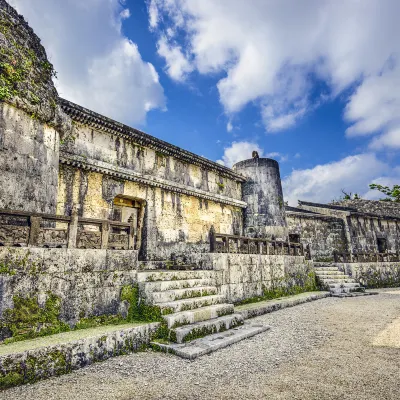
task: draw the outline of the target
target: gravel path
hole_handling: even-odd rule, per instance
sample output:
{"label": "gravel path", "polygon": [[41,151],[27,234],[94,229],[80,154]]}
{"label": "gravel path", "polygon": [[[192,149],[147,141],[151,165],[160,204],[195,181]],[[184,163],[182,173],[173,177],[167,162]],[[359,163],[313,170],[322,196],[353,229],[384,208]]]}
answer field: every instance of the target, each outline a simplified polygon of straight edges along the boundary
{"label": "gravel path", "polygon": [[270,325],[273,329],[255,337],[191,362],[172,356],[150,351],[112,359],[58,378],[16,388],[0,393],[0,399],[14,400],[25,399],[33,400],[64,399],[84,400],[113,399],[123,400],[140,399],[339,399],[400,399],[400,348],[374,347],[371,344],[375,337],[400,315],[400,289],[397,294],[381,291],[379,295],[344,299],[329,298],[282,310],[256,318],[251,321]]}

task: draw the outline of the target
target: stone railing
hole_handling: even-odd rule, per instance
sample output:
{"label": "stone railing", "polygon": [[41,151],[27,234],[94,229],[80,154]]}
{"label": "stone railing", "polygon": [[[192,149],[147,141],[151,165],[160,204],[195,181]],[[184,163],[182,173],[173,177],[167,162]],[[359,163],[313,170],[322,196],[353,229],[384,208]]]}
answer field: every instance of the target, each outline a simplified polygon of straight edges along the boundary
{"label": "stone railing", "polygon": [[373,262],[400,262],[400,257],[399,252],[393,253],[386,252],[384,253],[361,253],[339,252],[336,251],[333,253],[334,261],[338,263],[350,263]]}
{"label": "stone railing", "polygon": [[305,256],[307,259],[311,259],[309,247],[304,248],[302,244],[283,241],[263,239],[261,238],[253,238],[216,233],[211,230],[210,233],[210,251],[213,253],[227,253],[250,254],[276,255]]}
{"label": "stone railing", "polygon": [[78,217],[76,210],[73,210],[71,217],[66,216],[47,214],[40,214],[0,209],[0,246],[9,246],[22,247],[26,246],[35,247],[60,248],[103,249],[121,249],[126,250],[135,248],[136,236],[136,230],[132,223],[124,223],[105,220],[101,220]]}

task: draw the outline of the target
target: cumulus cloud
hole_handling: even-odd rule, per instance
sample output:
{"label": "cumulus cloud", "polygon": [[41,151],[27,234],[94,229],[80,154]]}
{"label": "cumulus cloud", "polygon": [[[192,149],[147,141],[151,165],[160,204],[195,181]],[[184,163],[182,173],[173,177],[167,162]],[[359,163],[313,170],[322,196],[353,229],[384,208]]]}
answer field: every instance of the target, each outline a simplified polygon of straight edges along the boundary
{"label": "cumulus cloud", "polygon": [[[328,90],[328,95],[335,96],[347,88],[359,85],[357,91],[350,97],[345,114],[347,121],[352,125],[348,131],[348,135],[372,134],[388,126],[400,126],[398,121],[400,98],[400,68],[397,57],[400,52],[400,25],[397,20],[400,13],[400,2],[396,0],[365,0],[361,1],[313,0],[294,1],[256,0],[249,2],[238,0],[150,0],[150,24],[160,32],[170,30],[169,40],[180,42],[187,52],[184,56],[193,69],[203,74],[223,74],[217,84],[221,102],[227,114],[237,113],[249,103],[258,104],[263,122],[268,131],[276,131],[289,128],[310,111],[315,103],[315,92],[321,81]],[[181,60],[177,59],[176,64],[182,64]]]}
{"label": "cumulus cloud", "polygon": [[264,152],[257,143],[245,141],[238,142],[233,142],[230,146],[225,148],[222,158],[223,159],[217,160],[217,163],[230,167],[231,167],[236,163],[243,160],[248,159],[252,157],[252,153],[254,150],[258,152],[259,156],[262,157]]}
{"label": "cumulus cloud", "polygon": [[217,159],[217,163],[230,167],[236,163],[243,160],[248,159],[252,157],[252,152],[257,150],[259,157],[263,157],[275,159],[281,162],[287,161],[288,157],[287,155],[284,155],[278,152],[265,153],[263,149],[255,142],[243,141],[239,141],[237,142],[232,142],[230,146],[226,147],[223,154],[222,159],[218,160]]}
{"label": "cumulus cloud", "polygon": [[50,60],[58,73],[57,87],[61,96],[89,108],[125,123],[132,124],[144,122],[147,112],[153,109],[166,107],[163,89],[159,82],[158,75],[153,65],[143,60],[136,45],[122,34],[122,22],[130,17],[130,11],[117,0],[34,0],[9,0],[10,4],[15,7],[27,20],[30,25],[42,40]]}
{"label": "cumulus cloud", "polygon": [[305,200],[317,202],[329,202],[340,197],[342,188],[347,192],[358,193],[364,198],[380,198],[378,193],[369,190],[368,185],[373,182],[385,184],[394,184],[400,180],[400,168],[394,169],[390,168],[388,164],[379,160],[374,153],[362,153],[354,156],[349,156],[338,161],[322,165],[318,165],[311,169],[297,170],[293,170],[291,174],[283,179],[283,187],[285,200],[288,200],[290,205],[296,206],[298,200]]}
{"label": "cumulus cloud", "polygon": [[158,40],[157,49],[159,55],[165,58],[166,64],[166,72],[173,80],[178,81],[184,81],[188,73],[192,72],[193,68],[192,66],[183,53],[181,47],[174,45],[170,45],[167,40],[165,35]]}

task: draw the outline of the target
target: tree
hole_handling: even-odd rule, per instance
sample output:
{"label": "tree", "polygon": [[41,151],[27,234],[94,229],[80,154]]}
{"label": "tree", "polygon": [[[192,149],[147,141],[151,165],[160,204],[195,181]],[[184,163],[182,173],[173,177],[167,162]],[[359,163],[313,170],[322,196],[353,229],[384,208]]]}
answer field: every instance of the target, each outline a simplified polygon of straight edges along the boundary
{"label": "tree", "polygon": [[400,185],[393,185],[393,187],[392,188],[378,184],[373,183],[369,185],[370,189],[377,190],[383,193],[389,197],[380,200],[384,201],[390,201],[400,203]]}
{"label": "tree", "polygon": [[341,190],[344,196],[341,198],[344,200],[353,200],[351,199],[357,200],[361,198],[356,192],[353,196],[352,192],[348,193],[343,190],[343,189]]}

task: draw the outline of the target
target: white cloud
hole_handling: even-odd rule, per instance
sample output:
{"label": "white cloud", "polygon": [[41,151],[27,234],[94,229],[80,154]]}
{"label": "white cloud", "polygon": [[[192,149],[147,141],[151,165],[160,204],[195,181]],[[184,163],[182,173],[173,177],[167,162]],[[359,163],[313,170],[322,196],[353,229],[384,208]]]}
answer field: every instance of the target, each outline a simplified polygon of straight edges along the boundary
{"label": "white cloud", "polygon": [[115,119],[130,124],[145,122],[146,113],[152,109],[166,107],[163,89],[159,82],[157,73],[152,64],[146,62],[142,59],[136,44],[128,40],[122,33],[122,22],[130,16],[130,10],[117,0],[9,0],[10,4],[15,7],[26,19],[35,32],[40,37],[50,59],[58,73],[57,87],[61,96]]}
{"label": "white cloud", "polygon": [[400,149],[400,124],[399,126],[392,130],[390,130],[386,132],[380,136],[376,137],[371,141],[370,146],[371,149],[375,149],[377,150],[385,148],[393,148]]}
{"label": "white cloud", "polygon": [[257,150],[259,157],[269,158],[276,159],[281,162],[287,161],[288,157],[287,155],[282,155],[281,153],[277,152],[264,153],[264,151],[256,142],[242,141],[238,142],[232,142],[230,146],[226,147],[223,154],[222,159],[215,161],[218,163],[230,167],[236,163],[243,160],[252,158],[252,152]]}
{"label": "white cloud", "polygon": [[217,163],[230,167],[236,163],[243,160],[248,159],[252,157],[252,152],[256,150],[261,158],[263,154],[263,149],[259,147],[259,145],[253,142],[243,141],[239,142],[234,142],[228,147],[224,149],[224,153],[221,160],[217,160]]}
{"label": "white cloud", "polygon": [[231,122],[232,121],[228,121],[226,129],[227,129],[227,132],[231,132],[233,130],[233,126]]}
{"label": "white cloud", "polygon": [[170,45],[167,40],[168,39],[164,36],[159,39],[157,46],[157,50],[159,55],[165,58],[166,62],[166,72],[173,80],[178,81],[182,81],[186,79],[187,74],[191,72],[193,68],[182,52],[182,49],[178,46]]}
{"label": "white cloud", "polygon": [[[348,135],[371,133],[389,124],[393,124],[399,115],[400,91],[400,66],[396,61],[396,55],[400,53],[400,25],[397,17],[400,13],[400,2],[396,0],[365,0],[361,1],[313,0],[294,1],[256,0],[249,1],[237,0],[151,0],[151,7],[157,10],[158,22],[162,14],[163,24],[158,26],[158,30],[171,29],[181,38],[180,46],[188,52],[184,54],[187,63],[202,74],[216,73],[223,74],[217,84],[221,101],[227,114],[237,113],[248,104],[254,102],[259,105],[261,115],[267,130],[274,131],[285,129],[293,125],[311,110],[311,98],[315,93],[316,81],[322,80],[333,96],[351,86],[361,84],[357,92],[350,99],[346,112],[347,121],[355,124],[348,130]],[[154,10],[150,15],[150,21],[154,20]]]}
{"label": "white cloud", "polygon": [[369,191],[368,187],[369,183],[376,182],[398,182],[400,178],[400,169],[391,169],[388,164],[381,161],[372,153],[357,154],[359,155],[350,156],[338,161],[322,165],[318,165],[311,169],[297,170],[293,170],[291,174],[283,179],[283,187],[285,200],[288,200],[290,205],[297,205],[297,200],[305,200],[317,202],[329,202],[341,196],[341,190],[343,189],[347,192],[358,193],[364,198],[376,198],[376,193]]}

